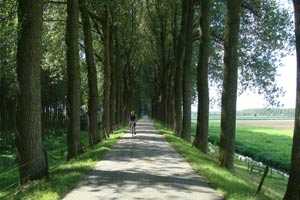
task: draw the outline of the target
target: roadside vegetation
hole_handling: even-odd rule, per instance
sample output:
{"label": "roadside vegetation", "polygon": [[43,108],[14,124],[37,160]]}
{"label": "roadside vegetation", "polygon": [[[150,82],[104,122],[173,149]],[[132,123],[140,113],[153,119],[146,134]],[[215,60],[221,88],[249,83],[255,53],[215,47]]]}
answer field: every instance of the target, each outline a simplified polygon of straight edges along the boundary
{"label": "roadside vegetation", "polygon": [[[192,147],[191,143],[187,142],[176,136],[170,131],[159,124],[155,123],[156,127],[174,147],[177,151],[183,155],[196,171],[208,181],[212,187],[213,187],[223,194],[226,199],[231,200],[252,200],[257,199],[261,200],[278,199],[282,199],[287,185],[287,179],[282,179],[282,175],[276,174],[268,175],[266,178],[260,193],[256,194],[257,189],[263,173],[248,171],[247,163],[240,161],[236,156],[234,164],[235,169],[234,174],[225,169],[220,167],[217,158],[217,154],[204,154],[197,149]],[[212,147],[217,150],[216,146]]]}
{"label": "roadside vegetation", "polygon": [[[257,161],[263,162],[263,163],[272,167],[286,172],[289,171],[290,161],[291,156],[292,136],[292,130],[284,130],[258,127],[237,125],[236,130],[236,152],[244,156],[248,156]],[[220,124],[218,123],[211,122],[209,126],[209,141],[214,144],[219,145],[220,128]],[[196,123],[192,123],[192,135],[196,130]]]}
{"label": "roadside vegetation", "polygon": [[[110,135],[110,138],[97,145],[96,144],[92,150],[86,146],[84,154],[80,154],[76,159],[73,159],[68,162],[66,161],[67,151],[65,146],[66,138],[66,134],[48,139],[43,145],[44,149],[47,149],[48,153],[50,173],[49,180],[45,179],[38,181],[34,181],[20,187],[18,187],[18,169],[15,162],[13,162],[15,153],[15,149],[7,150],[5,156],[1,154],[0,161],[2,167],[2,163],[6,163],[7,168],[9,163],[13,164],[10,169],[6,168],[6,170],[2,169],[0,173],[0,199],[32,199],[49,200],[62,199],[77,183],[95,164],[98,161],[107,153],[123,134],[124,130],[122,129]],[[88,133],[84,131],[81,135],[83,144],[88,145]]]}

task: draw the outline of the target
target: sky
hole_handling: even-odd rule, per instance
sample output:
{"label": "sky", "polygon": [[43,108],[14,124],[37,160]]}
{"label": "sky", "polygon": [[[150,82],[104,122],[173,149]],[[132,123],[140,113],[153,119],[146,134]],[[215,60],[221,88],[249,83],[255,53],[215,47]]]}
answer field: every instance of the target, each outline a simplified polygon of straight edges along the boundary
{"label": "sky", "polygon": [[[275,79],[279,87],[282,87],[285,92],[284,96],[283,96],[278,99],[283,106],[282,108],[295,108],[296,96],[296,55],[294,51],[294,55],[288,56],[282,59],[283,66],[278,68],[277,72],[279,76]],[[255,108],[266,108],[267,103],[264,99],[263,96],[253,92],[248,91],[237,97],[237,110],[241,110]],[[221,111],[220,106],[213,106],[215,107],[210,107],[210,111]],[[192,105],[192,111],[197,113],[197,105]],[[213,93],[214,89],[210,89],[210,95],[214,95]]]}
{"label": "sky", "polygon": [[[277,77],[276,81],[279,87],[282,87],[285,92],[284,96],[279,98],[280,102],[283,104],[283,108],[293,108],[295,107],[296,95],[296,58],[295,53],[293,56],[289,56],[282,59],[283,65],[282,67],[278,68],[278,71],[279,77]],[[237,102],[237,110],[241,110],[249,108],[264,108],[266,104],[265,100],[264,100],[262,95],[259,95],[251,92],[247,92],[238,97]]]}
{"label": "sky", "polygon": [[[286,94],[278,99],[283,106],[282,108],[295,108],[296,96],[296,51],[294,54],[286,57],[282,59],[283,66],[279,68],[277,72],[279,76],[276,79],[278,86],[283,88],[283,92],[284,90]],[[265,108],[267,104],[262,95],[248,91],[237,97],[237,110],[240,110],[252,108]],[[292,1],[284,0],[276,0],[282,5],[289,9],[293,9]],[[215,106],[209,109],[212,111],[217,111],[221,110],[219,106]],[[197,112],[197,105],[192,105],[192,111]],[[214,95],[211,93],[214,91],[210,91],[210,95]]]}
{"label": "sky", "polygon": [[[279,87],[282,87],[286,94],[282,97],[278,99],[281,101],[279,102],[283,104],[283,108],[295,108],[296,96],[296,52],[295,50],[294,54],[281,59],[283,66],[279,68],[277,72],[281,76],[277,77],[276,81]],[[264,100],[262,95],[255,94],[250,92],[251,93],[246,93],[238,97],[237,102],[237,110],[241,110],[249,108],[262,108],[266,107],[266,103]],[[291,10],[293,10],[293,6],[292,1],[288,0],[277,0],[282,6],[287,8]],[[292,17],[294,17],[293,14]]]}

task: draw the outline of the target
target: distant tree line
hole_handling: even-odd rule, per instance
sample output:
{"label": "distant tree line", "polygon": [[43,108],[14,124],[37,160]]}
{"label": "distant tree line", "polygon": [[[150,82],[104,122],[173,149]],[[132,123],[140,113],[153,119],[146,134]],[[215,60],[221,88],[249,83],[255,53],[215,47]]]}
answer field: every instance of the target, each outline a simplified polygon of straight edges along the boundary
{"label": "distant tree line", "polygon": [[[250,109],[238,110],[236,114],[238,116],[279,116],[294,117],[295,115],[295,109],[293,108],[259,108],[255,109]],[[220,116],[221,112],[219,111],[211,111],[210,114],[210,116]],[[194,114],[195,116],[195,113]]]}
{"label": "distant tree line", "polygon": [[263,109],[247,109],[239,111],[237,111],[237,115],[240,116],[281,116],[294,117],[295,115],[295,109],[293,108],[265,108]]}

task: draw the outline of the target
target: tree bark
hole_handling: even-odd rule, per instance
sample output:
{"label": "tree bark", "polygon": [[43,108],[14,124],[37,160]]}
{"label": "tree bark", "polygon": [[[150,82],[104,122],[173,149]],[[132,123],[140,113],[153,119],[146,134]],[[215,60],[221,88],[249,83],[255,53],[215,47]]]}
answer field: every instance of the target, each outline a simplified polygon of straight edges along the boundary
{"label": "tree bark", "polygon": [[[172,15],[173,13],[173,20],[171,24],[172,26],[172,37],[173,45],[172,43],[173,52],[173,56],[172,65],[170,68],[170,77],[171,75],[170,88],[169,86],[170,92],[169,96],[170,108],[169,112],[170,117],[169,118],[170,122],[169,126],[175,130],[175,115],[176,117],[175,108],[175,100],[176,96],[175,89],[176,76],[175,78],[176,72],[176,58],[178,54],[178,24],[177,20],[178,12],[178,4],[176,1],[174,4]],[[172,126],[173,124],[173,128]]]}
{"label": "tree bark", "polygon": [[118,26],[115,27],[114,35],[115,39],[114,41],[115,57],[115,66],[117,70],[116,71],[116,105],[115,105],[117,110],[116,117],[116,123],[119,124],[123,122],[122,117],[123,99],[123,88],[122,67],[120,54],[119,45],[119,41]]}
{"label": "tree bark", "polygon": [[183,78],[182,83],[183,91],[183,109],[182,134],[181,136],[184,140],[189,141],[191,140],[191,90],[192,85],[191,80],[192,76],[191,72],[192,68],[191,66],[192,56],[193,31],[194,5],[194,0],[185,1],[187,0],[182,0],[182,4],[186,7],[186,18],[187,16],[186,23],[185,45],[186,45],[185,51],[185,55],[183,69]]}
{"label": "tree bark", "polygon": [[[161,121],[165,124],[167,123],[168,103],[167,94],[168,96],[168,81],[169,81],[168,77],[169,71],[168,66],[166,62],[166,41],[167,33],[166,31],[167,27],[167,23],[166,16],[162,14],[160,14],[159,13],[160,33],[158,39],[159,37],[159,43],[161,54],[160,52],[161,57],[161,61],[160,65],[161,69],[160,71],[161,75],[161,84],[159,88],[160,88],[161,99],[160,108],[160,115],[159,117]],[[159,12],[161,13],[161,11],[157,11]]]}
{"label": "tree bark", "polygon": [[78,30],[79,22],[78,24],[79,16],[79,11],[78,0],[67,0],[67,12],[66,35],[66,43],[67,49],[66,53],[67,61],[68,85],[68,96],[67,94],[68,107],[67,112],[69,120],[68,127],[67,146],[68,144],[68,160],[77,156],[78,153],[82,151],[81,145],[80,134],[80,73],[79,58],[78,35]]}
{"label": "tree bark", "polygon": [[[112,55],[116,55],[115,54],[113,46],[114,37],[115,37],[113,33],[114,33],[114,27],[112,26],[110,26],[110,46],[111,64],[111,80],[110,99],[110,128],[111,128],[110,132],[112,132],[114,127],[116,124],[116,90],[117,84],[116,80],[117,78],[117,74],[116,63],[119,61],[116,61],[115,56]],[[113,25],[113,22],[112,23]]]}
{"label": "tree bark", "polygon": [[207,154],[208,140],[208,134],[209,112],[209,99],[208,76],[208,70],[209,48],[210,38],[209,34],[210,20],[210,8],[211,0],[202,1],[201,6],[200,26],[202,34],[200,37],[200,42],[198,62],[197,75],[197,80],[198,100],[197,123],[196,136],[194,140],[194,145],[203,152]]}
{"label": "tree bark", "polygon": [[88,78],[89,94],[88,105],[89,127],[89,142],[90,146],[92,146],[102,141],[98,131],[98,121],[97,123],[98,116],[99,96],[98,92],[97,75],[97,71],[94,60],[93,51],[93,41],[91,29],[91,25],[88,13],[86,2],[86,0],[79,0],[81,16],[83,24],[84,37],[85,47],[85,52],[88,74]]}
{"label": "tree bark", "polygon": [[234,165],[235,138],[236,124],[236,104],[237,96],[238,60],[237,50],[238,44],[238,38],[240,19],[241,0],[228,0],[227,3],[227,17],[225,29],[224,48],[224,59],[223,80],[222,95],[221,118],[221,123],[220,142],[219,153],[220,165],[226,168],[231,171],[233,171]]}
{"label": "tree bark", "polygon": [[299,200],[300,198],[300,4],[299,0],[293,0],[294,10],[295,31],[296,45],[297,67],[297,78],[296,101],[295,116],[294,127],[293,142],[291,158],[291,166],[289,175],[289,179],[285,195],[283,199],[286,200]]}
{"label": "tree bark", "polygon": [[174,85],[174,98],[175,96],[174,105],[174,131],[177,136],[181,136],[182,130],[182,79],[183,63],[185,48],[184,41],[186,30],[186,23],[187,17],[185,17],[186,13],[186,9],[184,5],[184,1],[182,1],[182,9],[181,26],[180,33],[178,39],[177,50],[177,54],[175,58],[175,68],[176,66]]}
{"label": "tree bark", "polygon": [[17,157],[19,168],[20,183],[23,184],[28,181],[42,178],[45,174],[46,170],[45,159],[42,147],[41,120],[41,83],[40,76],[41,56],[42,34],[42,24],[43,2],[42,0],[19,0],[18,15],[19,26],[18,31],[17,58],[17,110],[16,133]]}
{"label": "tree bark", "polygon": [[107,136],[109,136],[110,130],[110,100],[111,80],[111,58],[110,51],[111,53],[110,46],[110,35],[111,37],[110,30],[110,20],[111,20],[108,8],[106,7],[105,15],[104,20],[104,27],[103,25],[104,31],[103,29],[104,35],[104,53],[105,57],[104,76],[104,103],[103,122],[103,126],[106,132]]}

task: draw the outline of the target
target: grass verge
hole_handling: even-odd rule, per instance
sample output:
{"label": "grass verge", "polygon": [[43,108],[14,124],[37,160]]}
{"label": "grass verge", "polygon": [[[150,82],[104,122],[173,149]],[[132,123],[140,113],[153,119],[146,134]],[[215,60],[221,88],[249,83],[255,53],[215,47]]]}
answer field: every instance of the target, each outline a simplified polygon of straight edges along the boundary
{"label": "grass verge", "polygon": [[78,159],[74,159],[68,162],[64,161],[59,161],[55,167],[50,168],[50,179],[48,180],[44,179],[39,181],[34,181],[16,190],[15,187],[13,189],[2,191],[0,193],[0,199],[23,199],[27,200],[31,199],[48,200],[62,199],[77,183],[80,179],[86,175],[96,163],[98,161],[109,151],[118,140],[124,133],[121,131],[118,132],[110,135],[110,138],[97,145],[92,149],[88,149],[85,153],[80,155]]}
{"label": "grass verge", "polygon": [[[260,179],[262,175],[259,173],[249,173],[246,166],[242,163],[237,161],[235,163],[235,173],[231,173],[225,169],[220,167],[216,157],[209,155],[204,154],[195,148],[191,146],[191,144],[175,136],[172,132],[167,130],[159,124],[155,123],[156,128],[158,129],[173,146],[178,152],[182,154],[197,172],[202,176],[209,182],[211,186],[221,193],[226,199],[231,200],[267,200],[282,199],[282,189],[286,187],[286,182],[283,182],[276,177],[268,180],[268,187],[263,187],[262,191],[258,195],[256,192]],[[282,183],[279,189],[276,182]],[[271,185],[274,184],[274,187]]]}

